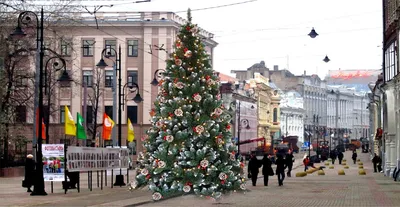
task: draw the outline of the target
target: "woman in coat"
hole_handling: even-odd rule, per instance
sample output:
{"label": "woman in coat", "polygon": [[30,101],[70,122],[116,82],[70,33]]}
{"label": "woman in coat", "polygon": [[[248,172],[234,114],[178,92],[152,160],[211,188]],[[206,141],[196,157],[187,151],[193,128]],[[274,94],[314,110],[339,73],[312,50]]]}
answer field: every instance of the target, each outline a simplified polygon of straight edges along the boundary
{"label": "woman in coat", "polygon": [[33,155],[29,154],[30,155],[27,155],[25,166],[25,175],[23,183],[23,187],[25,187],[27,188],[27,192],[32,192],[31,189],[32,185],[33,187],[34,181],[35,166],[35,162],[33,159]]}
{"label": "woman in coat", "polygon": [[253,154],[250,159],[248,166],[248,172],[252,180],[252,185],[255,186],[256,186],[257,179],[258,177],[259,169],[261,166],[261,164],[259,160],[257,160],[256,156]]}
{"label": "woman in coat", "polygon": [[268,184],[269,176],[270,176],[274,175],[272,167],[271,168],[272,163],[268,155],[269,154],[265,154],[263,159],[262,162],[263,167],[262,169],[262,173],[264,176],[264,186],[268,186]]}

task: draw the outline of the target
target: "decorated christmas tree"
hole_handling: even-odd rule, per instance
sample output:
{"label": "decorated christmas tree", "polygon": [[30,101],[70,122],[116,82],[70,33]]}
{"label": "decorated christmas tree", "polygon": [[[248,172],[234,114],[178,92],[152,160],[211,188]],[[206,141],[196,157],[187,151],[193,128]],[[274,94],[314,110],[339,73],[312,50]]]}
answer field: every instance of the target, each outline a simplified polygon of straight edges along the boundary
{"label": "decorated christmas tree", "polygon": [[160,92],[154,104],[155,108],[150,111],[152,125],[143,139],[145,150],[139,156],[140,165],[137,170],[136,180],[131,183],[130,188],[134,189],[146,186],[152,191],[154,201],[178,194],[193,193],[200,196],[211,197],[217,199],[223,194],[233,191],[245,191],[245,180],[240,173],[243,164],[237,159],[241,158],[236,156],[237,148],[231,141],[232,137],[230,130],[231,117],[223,105],[219,91],[219,80],[211,67],[209,57],[205,51],[196,25],[192,24],[189,9],[188,14],[188,22],[182,26],[175,42],[175,49],[167,63],[163,78],[160,82]]}

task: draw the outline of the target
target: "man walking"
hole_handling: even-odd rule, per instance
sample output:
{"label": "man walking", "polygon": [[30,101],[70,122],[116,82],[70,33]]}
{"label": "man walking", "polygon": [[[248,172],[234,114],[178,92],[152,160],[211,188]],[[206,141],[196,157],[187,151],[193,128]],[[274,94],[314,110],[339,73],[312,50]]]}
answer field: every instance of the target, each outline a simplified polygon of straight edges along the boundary
{"label": "man walking", "polygon": [[287,154],[285,159],[286,163],[287,168],[288,166],[287,176],[290,177],[291,177],[291,173],[294,161],[294,158],[293,153],[290,149],[289,154]]}

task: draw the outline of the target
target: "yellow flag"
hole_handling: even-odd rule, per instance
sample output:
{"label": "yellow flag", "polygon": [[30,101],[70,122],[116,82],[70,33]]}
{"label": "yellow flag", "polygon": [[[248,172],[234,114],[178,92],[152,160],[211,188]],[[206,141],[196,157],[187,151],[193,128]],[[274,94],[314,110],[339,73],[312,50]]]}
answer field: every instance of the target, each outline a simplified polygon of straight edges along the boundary
{"label": "yellow flag", "polygon": [[128,125],[127,129],[128,127],[128,132],[127,141],[130,142],[134,141],[134,129],[132,124],[129,118],[128,119]]}
{"label": "yellow flag", "polygon": [[65,126],[65,135],[69,135],[76,136],[76,126],[72,115],[69,110],[67,106],[65,106],[65,122],[64,120]]}

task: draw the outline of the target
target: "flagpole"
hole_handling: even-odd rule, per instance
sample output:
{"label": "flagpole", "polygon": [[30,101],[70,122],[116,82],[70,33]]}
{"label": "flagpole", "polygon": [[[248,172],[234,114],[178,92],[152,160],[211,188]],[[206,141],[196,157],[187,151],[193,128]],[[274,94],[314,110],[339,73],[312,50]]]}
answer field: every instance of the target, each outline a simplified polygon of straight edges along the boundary
{"label": "flagpole", "polygon": [[[87,119],[87,86],[85,82],[83,83],[84,85],[84,90],[83,97],[84,95],[83,103],[84,101],[83,106],[83,113],[84,123],[85,135],[87,131],[87,125],[86,127]],[[85,148],[86,147],[87,141],[86,142],[87,137],[86,139],[82,140],[82,144]]]}

